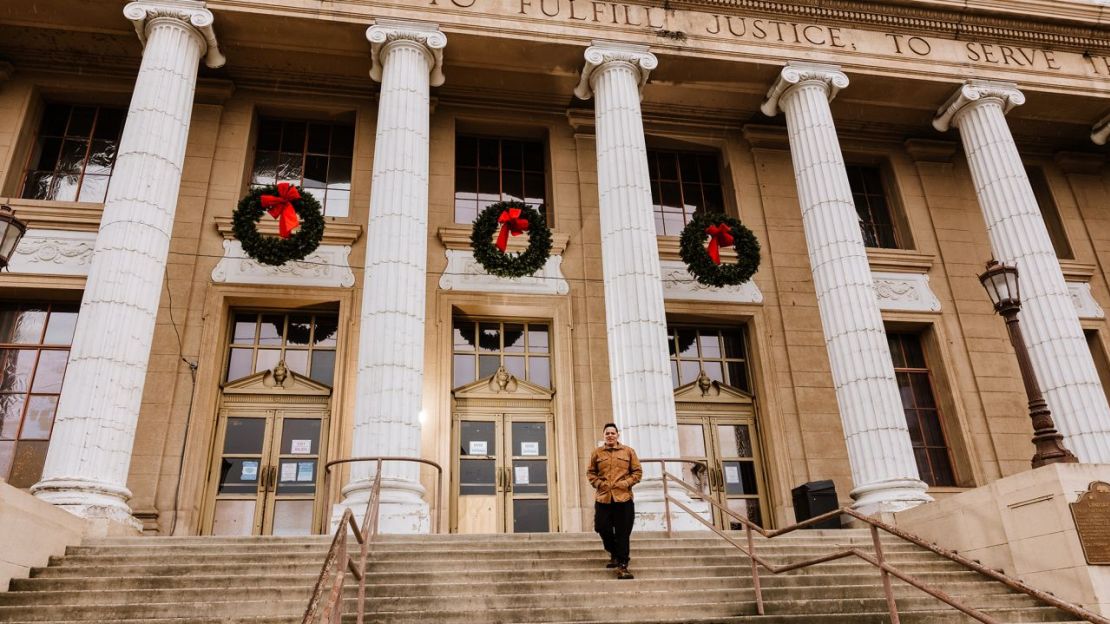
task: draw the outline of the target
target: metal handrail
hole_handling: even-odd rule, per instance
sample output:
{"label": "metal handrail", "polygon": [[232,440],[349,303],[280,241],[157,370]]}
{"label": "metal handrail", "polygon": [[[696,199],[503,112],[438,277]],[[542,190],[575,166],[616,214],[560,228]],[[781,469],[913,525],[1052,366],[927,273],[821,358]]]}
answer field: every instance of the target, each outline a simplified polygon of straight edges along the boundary
{"label": "metal handrail", "polygon": [[[400,457],[358,457],[331,461],[325,464],[325,504],[328,496],[332,466],[346,463],[374,461],[376,465],[375,474],[361,528],[357,524],[350,507],[346,508],[338,525],[302,620],[302,624],[314,624],[319,613],[319,624],[342,623],[343,591],[347,570],[359,581],[358,598],[357,624],[363,624],[365,608],[366,577],[366,566],[371,546],[378,534],[382,464],[387,461],[399,461],[425,464],[434,467],[438,472],[435,493],[436,514],[433,523],[433,531],[438,533],[443,470],[436,462],[420,458]],[[359,545],[358,562],[348,554],[347,537],[352,531]],[[331,590],[325,603],[321,604],[326,583],[332,575]]]}
{"label": "metal handrail", "polygon": [[[1003,573],[991,569],[956,553],[925,542],[921,538],[847,507],[840,508],[778,530],[766,530],[703,494],[699,489],[667,471],[666,463],[690,463],[705,465],[702,461],[685,459],[641,459],[642,463],[663,463],[662,478],[666,528],[668,537],[673,536],[670,504],[674,504],[745,554],[752,561],[753,585],[758,615],[765,615],[765,611],[759,577],[759,566],[774,574],[778,574],[848,557],[857,557],[879,569],[892,624],[899,624],[900,620],[890,580],[893,576],[985,624],[1002,624],[999,620],[962,603],[946,593],[900,570],[885,561],[879,533],[880,529],[898,538],[921,547],[1072,615],[1094,624],[1110,624],[1110,620],[1084,608],[1032,587]],[[772,564],[756,554],[753,531],[768,539],[807,527],[845,514],[868,525],[874,548],[873,556],[854,547],[799,562],[778,566]],[[676,498],[669,495],[668,480],[673,480],[685,490],[741,523],[745,528],[747,545],[746,549],[723,531]]]}

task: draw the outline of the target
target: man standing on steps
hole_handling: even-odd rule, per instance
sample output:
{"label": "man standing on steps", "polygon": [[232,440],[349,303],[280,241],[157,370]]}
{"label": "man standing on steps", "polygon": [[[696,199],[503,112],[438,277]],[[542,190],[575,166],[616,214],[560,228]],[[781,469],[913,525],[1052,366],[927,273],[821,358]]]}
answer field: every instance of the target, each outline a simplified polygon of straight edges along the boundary
{"label": "man standing on steps", "polygon": [[604,445],[593,450],[587,469],[587,478],[596,491],[595,500],[595,530],[601,537],[605,549],[611,556],[607,568],[617,568],[617,579],[634,579],[628,569],[630,548],[629,543],[635,516],[633,497],[631,488],[641,480],[642,472],[639,460],[634,450],[630,447],[620,444],[618,427],[613,423],[608,423],[603,426]]}

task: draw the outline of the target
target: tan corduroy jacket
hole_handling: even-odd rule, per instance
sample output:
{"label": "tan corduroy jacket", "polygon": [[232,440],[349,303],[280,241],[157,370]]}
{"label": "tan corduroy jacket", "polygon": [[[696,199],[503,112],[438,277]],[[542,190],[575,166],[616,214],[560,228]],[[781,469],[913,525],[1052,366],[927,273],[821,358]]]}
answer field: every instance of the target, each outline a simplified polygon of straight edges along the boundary
{"label": "tan corduroy jacket", "polygon": [[631,488],[641,480],[642,476],[641,464],[634,450],[627,446],[619,444],[611,448],[603,446],[593,450],[587,469],[587,478],[596,491],[595,500],[600,503],[625,502],[633,499]]}

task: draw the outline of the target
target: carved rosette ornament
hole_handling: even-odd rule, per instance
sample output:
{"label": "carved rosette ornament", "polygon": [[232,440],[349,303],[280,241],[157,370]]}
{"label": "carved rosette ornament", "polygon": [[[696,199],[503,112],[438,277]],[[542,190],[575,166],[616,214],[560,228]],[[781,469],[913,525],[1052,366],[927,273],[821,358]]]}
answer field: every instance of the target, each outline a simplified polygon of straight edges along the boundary
{"label": "carved rosette ornament", "polygon": [[933,126],[941,132],[945,132],[954,126],[959,127],[960,120],[966,112],[975,106],[990,103],[997,103],[1002,109],[1003,114],[1009,113],[1012,109],[1025,103],[1025,96],[1014,84],[1002,82],[991,82],[976,80],[969,80],[957,90],[939,110],[933,121]]}
{"label": "carved rosette ornament", "polygon": [[165,19],[177,20],[189,24],[201,38],[205,44],[204,61],[209,68],[221,68],[226,62],[226,58],[220,51],[213,27],[214,17],[210,10],[194,0],[156,0],[132,2],[124,7],[124,16],[131,22],[140,41],[145,48],[147,43],[149,30],[156,20]]}
{"label": "carved rosette ornament", "polygon": [[595,41],[585,52],[584,57],[586,62],[579,82],[574,91],[575,95],[581,99],[588,100],[594,96],[595,80],[604,67],[622,66],[629,68],[635,73],[638,88],[642,96],[642,90],[647,81],[651,71],[658,67],[658,58],[645,46],[626,44],[617,44]]}
{"label": "carved rosette ornament", "polygon": [[446,80],[442,70],[443,64],[443,50],[447,43],[446,35],[439,30],[437,25],[379,19],[375,25],[368,28],[366,36],[371,45],[372,65],[369,76],[376,82],[382,82],[384,59],[393,45],[411,45],[429,56],[430,74],[429,85],[435,87],[441,86]]}
{"label": "carved rosette ornament", "polygon": [[842,88],[846,88],[849,84],[849,78],[836,66],[811,63],[802,63],[790,62],[785,67],[770,90],[765,101],[761,106],[761,111],[771,117],[777,116],[781,111],[781,106],[783,102],[795,88],[807,84],[819,84],[827,91],[827,101],[831,102]]}

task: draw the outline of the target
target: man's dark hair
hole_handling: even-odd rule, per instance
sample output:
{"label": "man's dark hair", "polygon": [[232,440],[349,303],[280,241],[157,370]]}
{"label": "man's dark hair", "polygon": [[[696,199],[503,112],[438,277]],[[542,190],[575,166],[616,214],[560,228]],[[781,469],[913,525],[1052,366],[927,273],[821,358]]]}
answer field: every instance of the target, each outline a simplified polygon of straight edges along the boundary
{"label": "man's dark hair", "polygon": [[610,427],[611,427],[618,431],[619,433],[619,430],[616,424],[612,422],[608,422],[610,423],[606,423],[603,427],[603,432]]}

